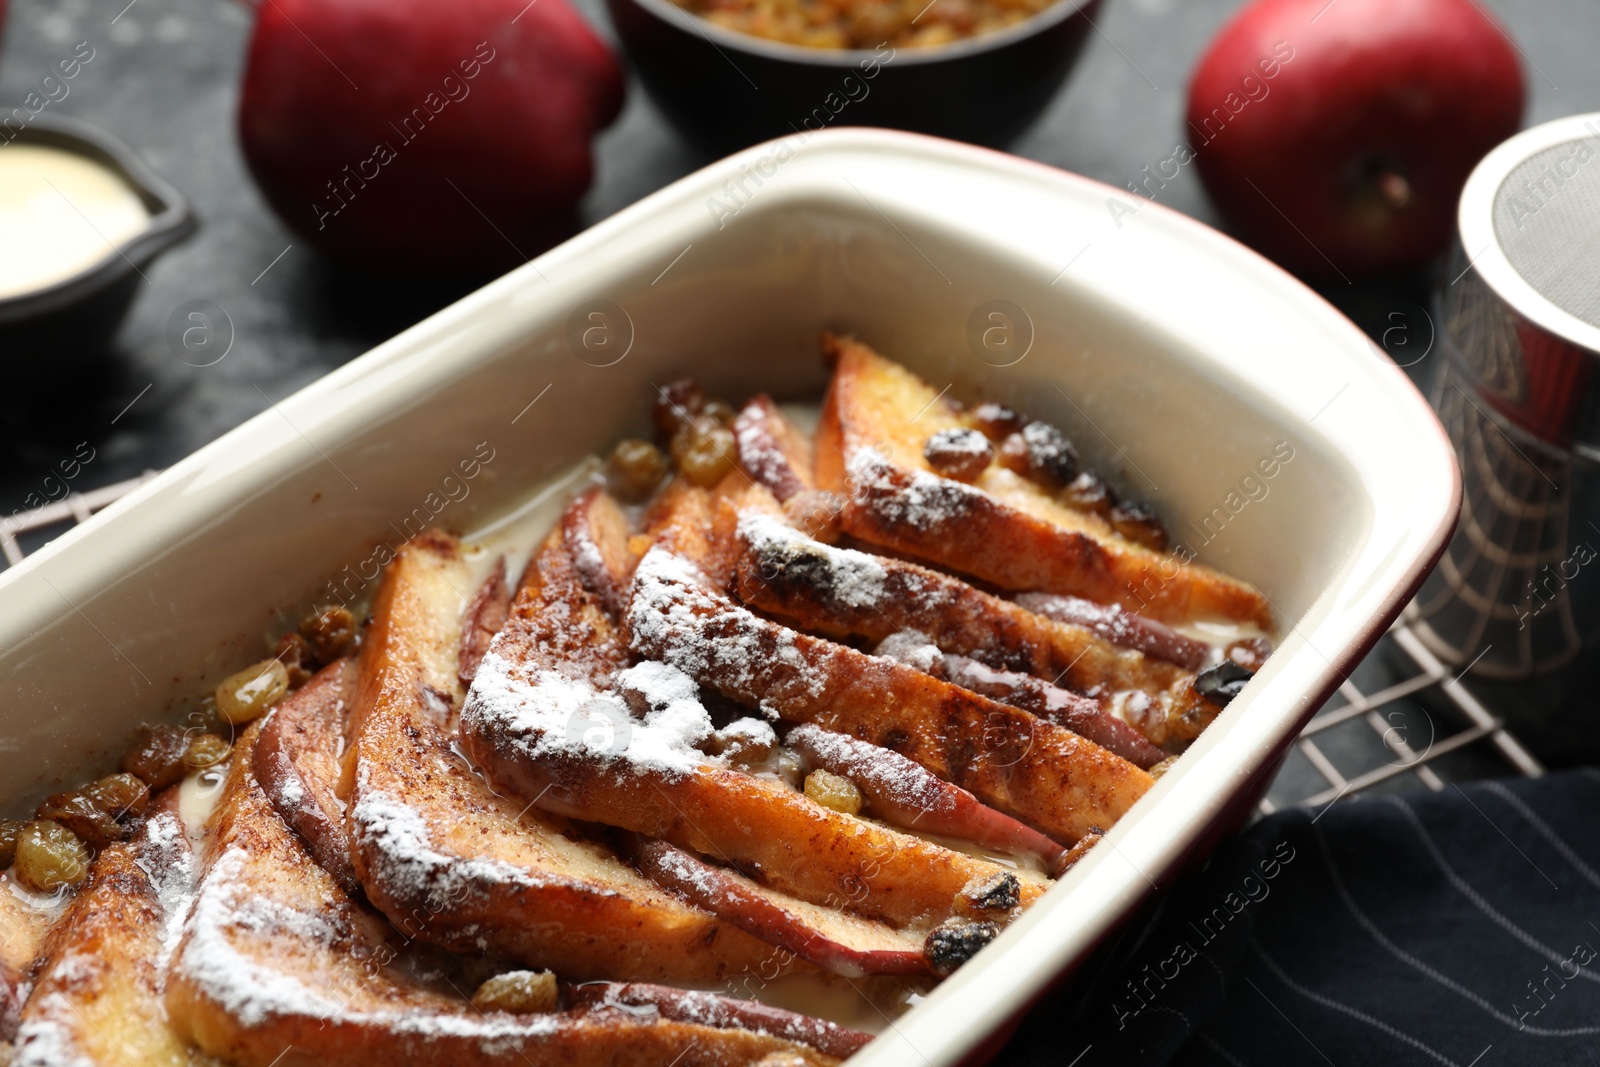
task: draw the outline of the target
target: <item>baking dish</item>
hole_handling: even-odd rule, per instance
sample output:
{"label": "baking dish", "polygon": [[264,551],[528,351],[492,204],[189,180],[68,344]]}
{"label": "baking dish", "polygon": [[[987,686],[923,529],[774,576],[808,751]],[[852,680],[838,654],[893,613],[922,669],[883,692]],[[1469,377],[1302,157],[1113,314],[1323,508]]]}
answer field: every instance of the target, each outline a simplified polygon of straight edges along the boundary
{"label": "baking dish", "polygon": [[[1149,894],[1246,814],[1300,726],[1392,619],[1438,554],[1455,518],[1460,484],[1447,438],[1407,379],[1351,323],[1280,269],[1196,222],[1097,183],[996,153],[898,132],[840,130],[758,146],[681,180],[421,323],[215,441],[0,577],[1,803],[15,811],[110,760],[142,719],[177,718],[196,694],[262,652],[265,631],[315,601],[361,593],[390,545],[424,521],[477,530],[582,457],[644,427],[656,385],[691,372],[715,395],[814,396],[825,379],[816,348],[820,329],[852,332],[955,394],[1007,400],[1069,429],[1087,457],[1123,489],[1153,500],[1180,543],[1265,591],[1279,617],[1280,651],[1179,762],[1041,903],[856,1058],[860,1064],[952,1064],[974,1054]],[[453,475],[476,457],[474,479]]]}

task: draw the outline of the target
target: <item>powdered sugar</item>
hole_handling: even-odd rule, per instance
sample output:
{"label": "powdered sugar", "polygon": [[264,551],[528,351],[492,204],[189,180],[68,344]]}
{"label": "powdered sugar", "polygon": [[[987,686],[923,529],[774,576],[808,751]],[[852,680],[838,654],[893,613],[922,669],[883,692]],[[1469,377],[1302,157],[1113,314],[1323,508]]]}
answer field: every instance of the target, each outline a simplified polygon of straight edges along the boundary
{"label": "powdered sugar", "polygon": [[469,903],[482,903],[492,886],[535,887],[540,884],[523,869],[501,861],[468,857],[442,852],[434,846],[428,825],[414,807],[382,792],[363,788],[351,815],[352,837],[368,847],[375,879],[383,884],[406,887],[407,895],[437,913]]}
{"label": "powdered sugar", "polygon": [[849,451],[845,462],[853,501],[868,506],[882,521],[923,531],[931,531],[958,520],[986,498],[980,489],[922,471],[899,468],[871,448],[855,447]]}
{"label": "powdered sugar", "polygon": [[757,558],[764,573],[770,568],[795,568],[803,570],[810,585],[825,599],[858,608],[873,608],[883,598],[887,571],[878,561],[866,553],[831,547],[814,540],[771,514],[751,510],[740,513],[737,534]]}
{"label": "powdered sugar", "polygon": [[263,965],[247,951],[249,941],[298,943],[304,947],[299,952],[272,951],[266,959],[302,961],[325,980],[344,963],[367,994],[382,997],[386,991],[381,980],[375,982],[346,932],[323,914],[307,912],[262,896],[260,888],[250,884],[250,857],[237,846],[220,856],[204,880],[177,967],[179,973],[247,1030],[285,1018],[338,1021],[341,1025],[364,1026],[422,1040],[454,1038],[476,1041],[483,1053],[519,1047],[523,1041],[554,1032],[562,1023],[553,1016],[498,1017],[452,1010],[443,1003],[435,1011],[409,1000],[375,1010],[347,1001],[335,1001],[290,973]]}
{"label": "powdered sugar", "polygon": [[817,698],[824,685],[798,648],[794,632],[764,620],[722,596],[710,592],[706,578],[691,563],[658,546],[651,549],[638,564],[628,617],[634,651],[677,667],[695,679],[741,700],[757,701],[762,713],[776,720],[779,705],[793,699]]}
{"label": "powdered sugar", "polygon": [[633,768],[676,777],[708,762],[694,747],[714,731],[709,714],[697,698],[696,684],[679,670],[660,663],[643,663],[618,673],[619,690],[637,694],[647,709],[642,719],[635,719],[615,696],[604,693],[587,681],[570,678],[551,670],[536,670],[526,680],[521,669],[493,649],[485,657],[466,700],[462,730],[507,738],[532,761],[581,759],[623,763]]}

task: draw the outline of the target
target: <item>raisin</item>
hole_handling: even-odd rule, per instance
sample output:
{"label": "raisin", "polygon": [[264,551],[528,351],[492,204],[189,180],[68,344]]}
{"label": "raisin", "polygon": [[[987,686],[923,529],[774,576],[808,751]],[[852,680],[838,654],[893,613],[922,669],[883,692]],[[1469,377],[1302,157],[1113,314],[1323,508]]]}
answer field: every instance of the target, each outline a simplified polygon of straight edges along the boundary
{"label": "raisin", "polygon": [[297,688],[304,684],[314,673],[317,666],[312,648],[309,643],[300,633],[288,632],[281,636],[273,650],[273,658],[284,665],[289,681],[290,688]]}
{"label": "raisin", "polygon": [[481,984],[471,999],[473,1006],[481,1011],[496,1011],[520,1014],[553,1012],[559,1009],[559,992],[555,975],[549,971],[524,971],[507,972],[493,977]]}
{"label": "raisin", "polygon": [[191,738],[183,758],[183,765],[190,770],[203,770],[213,766],[227,758],[231,749],[229,742],[216,734],[208,733],[200,733]]}
{"label": "raisin", "polygon": [[962,889],[960,905],[967,909],[978,911],[1007,911],[1018,906],[1020,902],[1020,882],[1012,872],[1000,871],[986,877],[979,876]]}
{"label": "raisin", "polygon": [[863,803],[861,793],[851,780],[823,769],[817,769],[807,775],[804,784],[804,791],[807,797],[821,806],[831,810],[851,815],[859,815]]}
{"label": "raisin", "polygon": [[88,846],[69,830],[52,820],[34,820],[24,827],[17,839],[14,872],[25,885],[37,891],[51,893],[64,886],[79,884],[88,874],[91,856]]}
{"label": "raisin", "polygon": [[184,774],[183,759],[188,743],[184,729],[172,725],[146,726],[140,728],[134,747],[124,754],[120,763],[123,770],[135,775],[153,789],[163,788],[179,780]]}
{"label": "raisin", "polygon": [[975,481],[989,465],[994,456],[994,450],[988,439],[976,430],[956,428],[939,431],[930,437],[924,448],[924,457],[935,472],[945,477],[967,482]]}
{"label": "raisin", "polygon": [[692,484],[707,488],[713,486],[734,469],[736,444],[732,431],[716,422],[702,417],[684,425],[672,440],[672,451],[682,473]]}
{"label": "raisin", "polygon": [[658,391],[652,413],[652,419],[658,440],[664,442],[671,441],[684,424],[700,414],[706,403],[704,392],[693,379],[682,379],[671,383]]}
{"label": "raisin", "polygon": [[929,933],[924,946],[924,953],[936,975],[948,975],[966,962],[1000,933],[1000,927],[993,922],[951,918],[942,923]]}
{"label": "raisin", "polygon": [[225,679],[217,688],[215,692],[218,710],[229,723],[236,725],[250,722],[266,713],[288,691],[288,675],[283,665],[273,658],[253,665]]}
{"label": "raisin", "polygon": [[1059,491],[1060,500],[1067,506],[1075,510],[1106,516],[1116,503],[1110,488],[1098,475],[1091,471],[1083,471]]}
{"label": "raisin", "polygon": [[1000,452],[1001,463],[1009,469],[1052,490],[1058,490],[1071,482],[1077,473],[1078,456],[1075,448],[1060,430],[1046,423],[1035,421],[1029,423],[1019,432],[1010,435],[1003,441]]}
{"label": "raisin", "polygon": [[1125,538],[1155,551],[1164,551],[1168,544],[1167,532],[1153,508],[1147,503],[1130,503],[1124,502],[1112,507],[1107,519],[1116,531]]}
{"label": "raisin", "polygon": [[1028,420],[1013,409],[994,402],[980,403],[971,413],[969,419],[979,430],[992,440],[999,441],[1014,433],[1019,433],[1026,424]]}
{"label": "raisin", "polygon": [[1225,660],[1219,664],[1200,673],[1193,682],[1193,689],[1203,697],[1220,706],[1226,706],[1243,688],[1253,676],[1252,672],[1232,660]]}
{"label": "raisin", "polygon": [[731,426],[737,415],[737,411],[729,404],[721,400],[713,400],[706,402],[700,414],[713,419],[726,426]]}
{"label": "raisin", "polygon": [[640,439],[624,439],[614,448],[608,463],[608,486],[615,496],[629,502],[641,502],[647,498],[667,474],[669,465],[666,457],[656,445]]}
{"label": "raisin", "polygon": [[354,644],[357,632],[356,622],[351,612],[343,606],[328,606],[301,624],[300,631],[309,643],[318,663],[324,664],[334,661],[347,653]]}

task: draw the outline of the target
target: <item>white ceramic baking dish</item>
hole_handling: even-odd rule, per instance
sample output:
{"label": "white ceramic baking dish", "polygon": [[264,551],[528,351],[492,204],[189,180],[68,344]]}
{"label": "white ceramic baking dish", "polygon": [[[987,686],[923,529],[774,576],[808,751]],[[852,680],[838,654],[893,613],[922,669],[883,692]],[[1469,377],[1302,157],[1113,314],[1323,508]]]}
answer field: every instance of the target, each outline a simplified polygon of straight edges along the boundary
{"label": "white ceramic baking dish", "polygon": [[[655,385],[691,372],[715,395],[815,396],[825,381],[816,343],[821,328],[851,331],[957,395],[1006,399],[1070,429],[1083,452],[1126,492],[1155,502],[1179,541],[1266,591],[1281,620],[1282,646],[1255,681],[1097,848],[1020,921],[858,1057],[858,1063],[939,1067],[973,1055],[1150,892],[1245,815],[1300,726],[1391,620],[1435,558],[1457,514],[1458,478],[1448,441],[1417,392],[1348,320],[1266,260],[1184,216],[1082,178],[984,150],[886,131],[840,130],[753,148],[679,181],[432,317],[225,435],[0,577],[0,802],[13,811],[111,761],[140,720],[178,716],[210,683],[261,654],[266,629],[373,570],[373,550],[419,514],[461,531],[480,527],[539,482],[644,425]],[[968,340],[998,321],[974,313],[1004,300],[1028,350],[1018,362]],[[1294,452],[1267,480],[1257,466],[1283,443]],[[464,481],[457,465],[485,453],[493,456]]]}

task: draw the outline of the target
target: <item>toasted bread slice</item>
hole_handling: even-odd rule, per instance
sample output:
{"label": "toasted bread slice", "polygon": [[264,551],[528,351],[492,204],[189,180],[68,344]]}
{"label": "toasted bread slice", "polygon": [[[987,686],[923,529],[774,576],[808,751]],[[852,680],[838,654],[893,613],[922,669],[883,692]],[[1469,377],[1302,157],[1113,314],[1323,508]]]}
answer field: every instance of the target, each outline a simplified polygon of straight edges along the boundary
{"label": "toasted bread slice", "polygon": [[[961,840],[1001,852],[1033,855],[1047,872],[1054,869],[1064,850],[1049,838],[1014,819],[982,804],[968,791],[938,778],[920,765],[902,755],[843,734],[832,733],[808,722],[790,729],[784,741],[809,763],[850,779],[868,801],[874,814],[894,824]],[[1038,889],[1025,882],[1018,895],[1030,903]]]}
{"label": "toasted bread slice", "polygon": [[352,864],[345,802],[338,796],[339,756],[348,713],[354,697],[357,673],[354,661],[347,657],[328,665],[291,696],[279,704],[264,721],[253,753],[254,773],[281,817],[301,838],[315,860],[336,879],[346,892],[356,897],[362,892]]}
{"label": "toasted bread slice", "polygon": [[[699,703],[696,683],[678,669],[647,661],[619,674],[616,684],[645,714],[643,721],[632,720],[619,702],[607,716],[601,692],[562,676],[559,662],[534,657],[511,663],[492,650],[470,695],[460,731],[465,748],[497,787],[563,815],[631,830],[706,854],[741,870],[757,872],[760,881],[811,903],[842,908],[899,925],[932,926],[956,913],[956,898],[965,886],[1002,873],[999,866],[818,804],[783,783],[719,765],[691,746],[712,734],[710,715]],[[599,705],[594,717],[613,722],[599,737],[573,726]],[[545,611],[546,625],[559,625],[560,612]],[[1042,889],[1032,884],[1023,893],[1029,904]]]}
{"label": "toasted bread slice", "polygon": [[640,560],[628,625],[636,652],[669,664],[726,696],[791,721],[809,722],[897,751],[1060,842],[1068,845],[1096,826],[1111,826],[1149,787],[1152,779],[1137,767],[1061,727],[900,664],[795,631],[758,616],[717,592],[691,563],[658,546]]}
{"label": "toasted bread slice", "polygon": [[739,464],[754,482],[767,488],[780,503],[804,491],[815,489],[813,443],[789,421],[765,393],[751,399],[736,417],[733,426]]}
{"label": "toasted bread slice", "polygon": [[[349,820],[354,866],[369,899],[407,934],[462,952],[493,951],[567,977],[710,982],[758,963],[770,954],[770,948],[661,891],[601,845],[566,833],[563,824],[519,800],[496,796],[453,749],[443,724],[461,699],[455,667],[469,574],[454,539],[432,531],[403,546],[380,588],[363,646],[347,764],[351,769]],[[607,673],[624,660],[620,648],[609,649],[610,622],[593,597],[583,592],[559,528],[533,563],[504,633],[513,644],[523,637],[543,591],[559,587],[581,606],[552,637],[577,670]]]}
{"label": "toasted bread slice", "polygon": [[637,559],[628,544],[631,533],[627,519],[614,499],[599,487],[592,487],[562,513],[561,532],[577,575],[583,587],[614,620],[625,613],[631,575]]}
{"label": "toasted bread slice", "polygon": [[1171,554],[1153,551],[1116,534],[1102,518],[1066,507],[1010,472],[993,466],[973,485],[935,475],[922,454],[931,434],[964,425],[954,408],[922,380],[857,341],[825,336],[824,349],[836,362],[816,442],[817,484],[847,498],[839,523],[851,535],[973,575],[1012,591],[1042,590],[1112,603],[1168,621],[1227,619],[1272,628],[1270,605],[1252,586]]}
{"label": "toasted bread slice", "polygon": [[733,870],[709,864],[663,841],[647,842],[636,859],[642,872],[686,899],[776,947],[849,979],[873,975],[932,975],[932,965],[924,951],[926,932],[903,930],[829,906],[810,903],[762,885]]}
{"label": "toasted bread slice", "polygon": [[[996,669],[968,657],[952,654],[942,656],[943,677],[955,684],[979,694],[1023,710],[1073,731],[1142,768],[1148,770],[1170,756],[1126,721],[1093,706],[1086,710],[1076,695],[1028,674]],[[1112,706],[1137,703],[1145,713],[1144,718],[1153,718],[1152,712],[1167,717],[1159,704],[1161,697],[1170,695],[1125,690],[1107,695]],[[1196,699],[1195,705],[1207,703]]]}
{"label": "toasted bread slice", "polygon": [[453,1067],[466,1063],[505,1067],[554,1062],[579,1067],[704,1064],[731,1067],[780,1051],[812,1065],[837,1062],[809,1048],[764,1034],[666,1020],[644,1021],[616,1010],[520,1015],[477,1011],[465,999],[423,986],[400,966],[387,923],[351,902],[328,873],[310,859],[257,785],[248,756],[258,729],[246,731],[209,826],[205,871],[167,982],[166,1003],[176,1031],[209,1053],[244,1067],[367,1067]]}
{"label": "toasted bread slice", "polygon": [[1216,657],[1216,649],[1204,642],[1182,635],[1154,619],[1134,614],[1115,604],[1100,604],[1077,597],[1035,592],[1015,594],[1013,601],[1024,609],[1061,623],[1084,628],[1114,645],[1138,651],[1152,658],[1175,664],[1187,671],[1198,672],[1210,665]]}
{"label": "toasted bread slice", "polygon": [[23,1010],[17,1037],[17,1067],[44,1067],[63,1064],[117,1066],[189,1067],[189,1045],[169,1027],[162,999],[165,931],[178,922],[194,872],[194,859],[177,813],[175,787],[156,803],[142,830],[132,839],[107,846],[95,859],[88,878],[48,937],[33,990]]}
{"label": "toasted bread slice", "polygon": [[1085,695],[1083,700],[1062,692],[1050,718],[1137,762],[1138,734],[1101,710],[1138,692],[1148,697],[1144,719],[1203,718],[1207,723],[1219,712],[1194,689],[1194,676],[1176,665],[1106,642],[1084,627],[1064,624],[977,589],[959,579],[909,562],[827,545],[807,537],[780,518],[765,490],[754,486],[722,500],[719,527],[735,526],[738,548],[731,585],[742,601],[823,633],[862,636],[878,641],[908,629],[923,633],[942,651],[974,658],[993,667],[1030,674]]}
{"label": "toasted bread slice", "polygon": [[830,1056],[845,1060],[870,1042],[872,1035],[833,1023],[761,1003],[717,994],[643,983],[594,982],[568,987],[564,992],[565,999],[574,1006],[614,1007],[625,1006],[654,1008],[662,1018],[755,1030],[810,1046]]}

